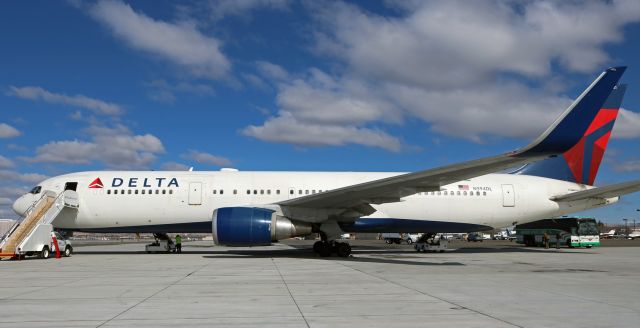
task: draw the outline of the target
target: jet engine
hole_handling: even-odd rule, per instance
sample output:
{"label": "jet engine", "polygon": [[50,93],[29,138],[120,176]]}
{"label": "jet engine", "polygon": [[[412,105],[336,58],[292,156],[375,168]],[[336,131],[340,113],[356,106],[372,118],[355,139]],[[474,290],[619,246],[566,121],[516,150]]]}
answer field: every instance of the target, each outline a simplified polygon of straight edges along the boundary
{"label": "jet engine", "polygon": [[312,233],[312,227],[310,223],[294,221],[279,215],[273,210],[263,208],[247,207],[229,207],[225,208],[219,208],[213,212],[212,229],[213,239],[216,244],[230,246],[252,246],[269,245],[273,242],[284,239],[307,235]]}

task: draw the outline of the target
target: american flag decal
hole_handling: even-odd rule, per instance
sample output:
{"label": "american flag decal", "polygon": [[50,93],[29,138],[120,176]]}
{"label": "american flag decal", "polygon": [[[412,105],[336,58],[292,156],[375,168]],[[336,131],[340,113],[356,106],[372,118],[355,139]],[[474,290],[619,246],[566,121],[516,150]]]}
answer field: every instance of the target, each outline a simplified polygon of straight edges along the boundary
{"label": "american flag decal", "polygon": [[458,185],[458,190],[469,190],[469,186],[467,185]]}

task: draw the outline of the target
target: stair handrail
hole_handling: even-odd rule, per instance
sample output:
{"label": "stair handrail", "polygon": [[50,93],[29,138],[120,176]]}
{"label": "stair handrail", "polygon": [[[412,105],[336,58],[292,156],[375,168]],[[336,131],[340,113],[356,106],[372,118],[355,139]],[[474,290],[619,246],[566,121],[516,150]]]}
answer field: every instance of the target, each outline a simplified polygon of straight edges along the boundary
{"label": "stair handrail", "polygon": [[46,211],[38,221],[36,224],[36,226],[40,224],[50,224],[57,215],[53,216],[49,219],[49,216],[47,215],[51,209],[55,207],[57,208],[57,212],[60,212],[64,207],[65,206],[64,201],[64,192],[60,192],[54,200],[52,205],[49,210]]}
{"label": "stair handrail", "polygon": [[0,239],[0,248],[3,246],[6,240],[17,228],[20,225],[21,221],[16,220],[13,224],[3,235]]}
{"label": "stair handrail", "polygon": [[56,194],[55,193],[55,192],[47,190],[45,190],[39,199],[35,202],[25,211],[22,219],[24,220],[25,218],[29,217],[29,216],[34,209],[47,197],[51,197]]}

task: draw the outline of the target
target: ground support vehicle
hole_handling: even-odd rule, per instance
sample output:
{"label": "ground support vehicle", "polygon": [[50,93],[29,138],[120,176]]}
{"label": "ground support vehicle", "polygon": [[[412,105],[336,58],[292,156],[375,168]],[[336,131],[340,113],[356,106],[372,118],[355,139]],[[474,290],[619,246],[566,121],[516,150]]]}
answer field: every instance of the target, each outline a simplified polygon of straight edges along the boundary
{"label": "ground support vehicle", "polygon": [[596,246],[600,246],[600,238],[596,220],[592,218],[577,218],[558,218],[541,220],[519,225],[516,226],[516,241],[527,246],[545,246],[544,235],[546,234],[549,239],[549,247],[556,247],[556,243],[559,235],[559,241],[561,246],[576,247],[585,247],[590,248]]}

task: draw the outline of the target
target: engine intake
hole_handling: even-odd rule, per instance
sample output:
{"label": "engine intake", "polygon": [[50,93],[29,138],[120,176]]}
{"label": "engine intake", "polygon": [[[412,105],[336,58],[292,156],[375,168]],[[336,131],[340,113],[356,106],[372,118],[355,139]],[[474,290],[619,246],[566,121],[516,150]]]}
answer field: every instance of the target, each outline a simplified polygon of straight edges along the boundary
{"label": "engine intake", "polygon": [[273,242],[284,239],[307,235],[312,233],[311,223],[293,221],[283,216],[277,215],[275,211],[263,208],[243,207],[228,207],[215,210],[213,214],[212,227],[213,239],[215,243],[219,245],[236,246],[254,246],[269,245]]}

